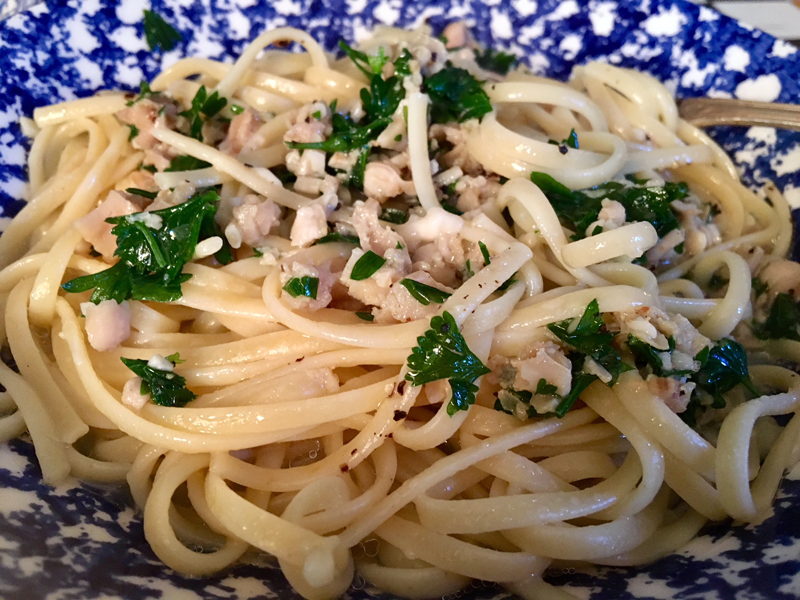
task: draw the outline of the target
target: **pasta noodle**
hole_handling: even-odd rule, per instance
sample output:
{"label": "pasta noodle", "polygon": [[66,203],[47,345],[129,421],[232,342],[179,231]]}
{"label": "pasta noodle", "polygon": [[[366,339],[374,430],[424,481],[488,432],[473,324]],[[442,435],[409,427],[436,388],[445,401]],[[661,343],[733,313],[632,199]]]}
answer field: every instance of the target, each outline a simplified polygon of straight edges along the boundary
{"label": "pasta noodle", "polygon": [[[708,520],[763,520],[786,469],[800,459],[800,375],[777,364],[747,365],[747,353],[761,352],[784,365],[800,363],[800,265],[785,259],[791,240],[790,208],[772,184],[766,202],[742,185],[731,161],[709,137],[681,120],[665,87],[647,75],[600,63],[577,67],[569,85],[532,76],[520,67],[505,76],[470,39],[462,24],[452,25],[462,45],[454,50],[428,33],[384,29],[337,61],[305,32],[283,27],[258,36],[233,65],[193,57],[180,60],[135,94],[111,93],[35,109],[28,203],[0,237],[0,334],[15,363],[0,364],[0,441],[29,432],[46,482],[55,485],[71,475],[87,481],[126,482],[144,517],[144,536],[162,562],[181,573],[206,576],[247,558],[250,548],[270,553],[298,594],[310,599],[339,598],[356,576],[398,597],[446,596],[481,578],[525,597],[573,597],[545,582],[547,569],[565,562],[628,566],[654,561],[689,542]],[[266,48],[292,42],[304,47],[300,54]],[[793,415],[781,429],[773,416]]]}

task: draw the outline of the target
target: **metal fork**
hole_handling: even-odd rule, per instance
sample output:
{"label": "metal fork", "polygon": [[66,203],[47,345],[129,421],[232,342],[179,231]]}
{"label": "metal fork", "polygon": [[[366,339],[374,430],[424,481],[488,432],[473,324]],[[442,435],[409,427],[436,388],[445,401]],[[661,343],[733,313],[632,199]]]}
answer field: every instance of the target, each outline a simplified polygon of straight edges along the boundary
{"label": "metal fork", "polygon": [[783,129],[800,130],[800,105],[781,104],[730,99],[704,98],[686,98],[678,101],[679,114],[682,118],[696,126],[703,127],[718,125],[753,126],[773,127]]}

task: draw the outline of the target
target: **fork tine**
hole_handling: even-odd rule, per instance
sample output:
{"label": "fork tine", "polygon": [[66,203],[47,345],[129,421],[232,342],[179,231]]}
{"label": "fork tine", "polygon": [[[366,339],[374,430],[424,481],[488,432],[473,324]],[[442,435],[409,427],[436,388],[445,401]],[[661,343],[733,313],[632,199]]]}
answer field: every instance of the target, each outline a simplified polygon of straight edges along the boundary
{"label": "fork tine", "polygon": [[750,126],[759,126],[774,127],[783,129],[800,130],[800,106],[796,105],[759,102],[731,99],[703,98],[685,98],[678,101],[679,114],[685,120],[699,127],[705,127],[719,125]]}

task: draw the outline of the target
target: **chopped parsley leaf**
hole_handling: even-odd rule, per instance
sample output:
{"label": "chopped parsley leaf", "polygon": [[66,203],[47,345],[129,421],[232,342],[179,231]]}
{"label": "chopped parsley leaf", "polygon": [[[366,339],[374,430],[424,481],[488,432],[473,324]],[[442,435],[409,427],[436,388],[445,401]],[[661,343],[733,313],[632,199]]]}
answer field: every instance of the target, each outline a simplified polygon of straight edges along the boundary
{"label": "chopped parsley leaf", "polygon": [[182,296],[180,284],[189,279],[190,275],[183,275],[172,282],[166,284],[157,276],[138,273],[124,262],[120,261],[111,267],[95,274],[79,277],[62,284],[62,288],[69,293],[79,293],[94,290],[89,300],[97,305],[104,300],[114,300],[119,303],[128,299],[161,302],[169,302],[177,300]]}
{"label": "chopped parsley leaf", "polygon": [[476,274],[475,273],[472,269],[471,264],[471,260],[467,258],[465,266],[464,279],[468,279],[474,276]]}
{"label": "chopped parsley leaf", "polygon": [[374,120],[386,118],[392,118],[400,103],[405,97],[405,90],[403,83],[404,77],[410,74],[409,62],[412,58],[409,50],[405,49],[399,58],[394,62],[395,74],[384,80],[379,71],[371,79],[369,89],[362,89],[360,95],[364,110],[368,118]]}
{"label": "chopped parsley leaf", "polygon": [[181,33],[168,23],[157,13],[151,10],[144,10],[144,30],[147,43],[151,51],[159,48],[163,51],[168,51],[173,49],[177,43],[181,41],[182,37]]}
{"label": "chopped parsley leaf", "polygon": [[548,383],[544,378],[540,378],[537,384],[537,387],[535,393],[542,395],[556,395],[557,391],[557,387],[554,385]]}
{"label": "chopped parsley leaf", "polygon": [[269,169],[281,182],[284,186],[291,183],[295,182],[297,178],[295,174],[288,170],[285,165],[279,165]]}
{"label": "chopped parsley leaf", "polygon": [[386,263],[386,259],[368,249],[355,263],[351,272],[350,278],[355,281],[361,281],[370,277],[382,267]]}
{"label": "chopped parsley leaf", "polygon": [[367,312],[359,311],[355,313],[357,317],[365,321],[371,322],[374,321],[374,316],[369,312]]}
{"label": "chopped parsley leaf", "polygon": [[303,276],[299,278],[296,277],[291,279],[283,286],[283,290],[287,292],[290,296],[295,297],[303,296],[312,299],[316,299],[318,290],[319,278],[306,276]]}
{"label": "chopped parsley leaf", "polygon": [[406,49],[394,63],[395,74],[385,80],[381,73],[388,60],[381,47],[377,56],[371,56],[354,49],[345,43],[340,41],[340,46],[356,65],[370,80],[369,87],[361,90],[360,96],[366,117],[357,123],[351,116],[337,113],[335,102],[331,104],[331,134],[325,141],[305,143],[288,142],[287,147],[295,149],[313,149],[322,150],[328,153],[361,151],[350,175],[349,185],[358,188],[363,188],[364,175],[371,149],[371,144],[392,121],[394,114],[405,95],[403,80],[410,72],[408,63],[412,56]]}
{"label": "chopped parsley leaf", "polygon": [[475,60],[480,67],[487,71],[490,71],[505,76],[517,61],[517,58],[512,54],[500,51],[496,51],[491,48],[486,48],[485,50],[479,51],[475,51]]}
{"label": "chopped parsley leaf", "polygon": [[176,352],[172,354],[165,357],[166,359],[167,360],[173,363],[173,365],[176,365],[185,363],[186,361],[185,359],[181,359],[180,356],[179,352]]}
{"label": "chopped parsley leaf", "polygon": [[212,237],[219,237],[222,241],[222,247],[214,255],[215,259],[222,265],[226,265],[234,261],[234,251],[213,215],[210,216],[206,215],[201,222],[200,237],[201,241]]}
{"label": "chopped parsley leaf", "polygon": [[440,304],[446,301],[452,294],[426,284],[421,283],[411,279],[405,278],[400,281],[400,284],[404,286],[414,298],[424,306],[429,306],[431,302]]}
{"label": "chopped parsley leaf", "polygon": [[800,341],[800,305],[796,303],[791,295],[784,293],[778,293],[764,322],[753,324],[753,332],[759,339],[787,339]]}
{"label": "chopped parsley leaf", "polygon": [[589,303],[576,326],[571,319],[547,325],[548,329],[560,340],[572,347],[576,351],[569,354],[573,369],[572,389],[556,410],[556,414],[563,416],[577,398],[580,393],[598,377],[581,371],[588,356],[609,372],[612,378],[608,385],[613,387],[620,374],[634,368],[622,361],[621,355],[612,344],[615,335],[607,331],[596,298]]}
{"label": "chopped parsley leaf", "polygon": [[148,82],[144,80],[140,82],[140,92],[134,99],[127,102],[125,105],[130,107],[139,101],[155,94],[157,94],[150,89]]}
{"label": "chopped parsley leaf", "polygon": [[[513,388],[507,388],[498,392],[498,397],[494,405],[494,409],[514,416],[518,416],[516,409],[519,403],[525,406],[528,418],[539,416],[554,415],[562,417],[574,403],[579,393],[586,388],[581,388],[578,392],[565,403],[565,399],[558,395],[556,386],[548,383],[543,377],[537,383],[536,391],[532,392],[528,390],[517,390]],[[551,396],[560,399],[559,403],[553,412],[539,413],[531,403],[535,395]],[[562,404],[566,407],[561,414],[555,413]]]}
{"label": "chopped parsley leaf", "polygon": [[365,146],[371,141],[377,138],[380,133],[391,121],[390,117],[379,118],[362,126],[357,123],[348,115],[342,115],[338,113],[333,113],[331,121],[332,127],[332,133],[327,139],[321,142],[310,142],[306,143],[294,142],[287,142],[287,147],[295,149],[318,149],[329,153],[348,152],[359,149]]}
{"label": "chopped parsley leaf", "polygon": [[506,291],[512,285],[518,281],[513,275],[497,288],[497,291]]}
{"label": "chopped parsley leaf", "polygon": [[416,386],[444,379],[448,380],[453,394],[447,406],[447,411],[450,416],[461,410],[468,410],[469,406],[474,404],[478,386],[474,385],[475,380],[491,371],[468,347],[452,315],[445,311],[442,316],[433,317],[430,324],[431,328],[422,336],[417,338],[418,345],[412,349],[412,353],[407,359],[408,371],[406,379]]}
{"label": "chopped parsley leaf", "polygon": [[370,152],[368,146],[366,146],[359,151],[358,158],[351,171],[348,184],[357,188],[363,188],[365,172]]}
{"label": "chopped parsley leaf", "polygon": [[169,167],[165,169],[165,172],[173,172],[204,169],[211,166],[211,164],[191,156],[185,155],[178,155],[171,160]]}
{"label": "chopped parsley leaf", "polygon": [[707,347],[695,357],[702,365],[695,377],[698,387],[710,394],[724,406],[722,395],[740,384],[758,397],[760,393],[749,378],[747,355],[743,347],[735,341],[726,338],[718,341],[711,350]]}
{"label": "chopped parsley leaf", "polygon": [[127,188],[125,191],[128,193],[152,200],[154,200],[158,194],[158,192],[152,192],[136,188]]}
{"label": "chopped parsley leaf", "polygon": [[588,226],[595,221],[602,207],[602,200],[606,199],[620,202],[626,209],[626,220],[631,222],[646,221],[652,223],[660,238],[681,225],[669,206],[671,202],[688,197],[688,186],[684,183],[667,182],[664,187],[643,187],[638,184],[627,186],[619,182],[611,181],[591,189],[582,191],[573,191],[545,173],[533,172],[530,178],[541,190],[549,200],[563,225],[574,231],[573,240],[582,239]]}
{"label": "chopped parsley leaf", "polygon": [[202,114],[209,118],[214,116],[227,105],[227,98],[219,96],[219,92],[215,91],[209,96],[205,86],[201,86],[195,95],[189,109],[180,113],[180,115],[186,117],[190,122],[190,136],[203,142],[202,131],[203,121]]}
{"label": "chopped parsley leaf", "polygon": [[479,119],[492,110],[492,105],[480,82],[467,71],[448,64],[440,71],[425,80],[423,84],[423,91],[428,94],[431,100],[431,118],[434,123],[462,122],[475,118]]}
{"label": "chopped parsley leaf", "polygon": [[690,380],[697,384],[686,410],[678,416],[691,427],[697,426],[697,417],[709,407],[719,409],[725,407],[726,403],[723,395],[741,383],[746,389],[756,396],[761,395],[759,391],[753,384],[749,376],[746,352],[741,345],[731,339],[722,339],[711,348],[707,347],[696,355],[694,359],[702,363],[699,371],[693,375]]}
{"label": "chopped parsley leaf", "polygon": [[313,245],[317,245],[321,244],[341,242],[357,245],[361,244],[357,236],[344,235],[340,233],[336,232],[332,232],[315,241]]}
{"label": "chopped parsley leaf", "polygon": [[241,105],[231,104],[230,109],[229,107],[230,112],[234,114],[234,115],[238,115],[243,113],[245,109]]}
{"label": "chopped parsley leaf", "polygon": [[[132,359],[121,357],[123,364],[143,380],[139,391],[143,395],[149,394],[154,403],[162,406],[173,407],[183,407],[195,398],[195,394],[186,388],[186,379],[172,371],[156,369],[148,365],[148,361],[140,359]],[[181,361],[177,353],[166,358],[174,364]]]}
{"label": "chopped parsley leaf", "polygon": [[388,207],[382,209],[379,219],[394,224],[403,224],[407,222],[409,218],[409,216],[407,212],[403,210],[395,208]]}
{"label": "chopped parsley leaf", "polygon": [[574,128],[572,128],[568,137],[564,141],[565,145],[574,149],[578,149],[579,147],[578,136]]}
{"label": "chopped parsley leaf", "polygon": [[490,254],[486,245],[481,241],[479,241],[478,244],[484,260],[485,265],[487,266],[491,264]]}
{"label": "chopped parsley leaf", "polygon": [[679,377],[692,375],[693,370],[665,370],[660,354],[674,350],[674,338],[669,337],[669,349],[663,351],[656,348],[644,341],[630,334],[629,333],[626,343],[635,358],[637,366],[649,366],[654,374],[659,377]]}
{"label": "chopped parsley leaf", "polygon": [[577,369],[573,360],[573,375],[570,392],[565,396],[561,400],[554,411],[557,417],[563,418],[579,398],[582,392],[598,378],[594,375],[579,371],[583,364],[581,360]]}
{"label": "chopped parsley leaf", "polygon": [[578,135],[574,128],[572,128],[567,138],[560,141],[553,140],[549,140],[548,143],[565,147],[561,154],[565,154],[567,152],[566,148],[578,149],[579,147]]}
{"label": "chopped parsley leaf", "polygon": [[369,55],[353,48],[341,39],[338,44],[340,48],[369,79],[375,75],[379,75],[384,67],[388,62],[388,57],[386,57],[383,47],[379,47],[377,55]]}
{"label": "chopped parsley leaf", "polygon": [[128,140],[131,141],[136,138],[139,134],[140,132],[139,128],[134,125],[128,125],[129,129],[130,127],[130,132]]}
{"label": "chopped parsley leaf", "polygon": [[452,204],[448,202],[443,202],[441,205],[442,208],[448,212],[452,214],[459,215],[463,215],[463,212],[458,209],[457,207]]}
{"label": "chopped parsley leaf", "polygon": [[766,282],[757,277],[753,277],[751,281],[751,286],[756,298],[757,298],[764,294],[768,290],[768,286]]}
{"label": "chopped parsley leaf", "polygon": [[[90,299],[95,305],[104,300],[113,299],[119,303],[127,299],[167,302],[179,299],[182,295],[180,285],[192,276],[181,272],[185,263],[192,260],[197,243],[202,239],[204,224],[213,219],[219,198],[215,190],[207,190],[176,206],[156,211],[110,218],[106,221],[115,225],[111,232],[117,237],[117,248],[114,254],[121,259],[117,264],[99,273],[76,278],[62,285],[64,291],[76,293],[95,289]],[[148,226],[142,218],[145,214],[150,218],[160,220],[159,227],[154,229]]]}

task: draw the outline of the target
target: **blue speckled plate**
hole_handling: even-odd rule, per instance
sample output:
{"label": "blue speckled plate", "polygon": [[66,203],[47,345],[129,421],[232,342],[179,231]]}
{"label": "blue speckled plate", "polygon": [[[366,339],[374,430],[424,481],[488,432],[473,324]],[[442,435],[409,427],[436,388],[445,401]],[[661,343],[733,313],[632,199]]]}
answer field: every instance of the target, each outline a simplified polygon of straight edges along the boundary
{"label": "blue speckled plate", "polygon": [[[272,3],[258,0],[153,0],[153,7],[184,33],[185,42],[164,56],[148,52],[142,39],[142,1],[72,0],[65,5],[41,5],[0,25],[0,225],[16,212],[25,189],[25,144],[16,121],[37,106],[90,93],[105,87],[132,89],[184,54],[229,59],[239,54],[246,42],[270,26],[289,25],[305,28],[331,49],[340,36],[357,39],[378,22],[412,27],[427,21],[438,30],[452,20],[467,19],[480,41],[522,55],[536,72],[565,79],[573,64],[598,59],[650,71],[681,96],[712,95],[797,103],[800,99],[800,61],[795,47],[747,28],[706,8],[666,0],[606,1],[507,0],[434,2],[419,0],[276,0]],[[207,599],[296,598],[271,564],[245,564],[210,579],[185,578],[160,564],[144,541],[141,522],[117,492],[75,485],[51,489],[42,485],[31,447],[22,440],[0,447],[0,598],[5,600],[126,598]],[[565,585],[580,598],[603,599],[653,598],[778,600],[800,597],[800,480],[800,470],[785,481],[772,517],[759,526],[714,525],[679,553],[642,569],[613,569],[595,573],[550,572],[551,582]],[[773,178],[795,207],[800,206],[800,134],[757,128],[714,130],[712,135],[734,156],[748,183]],[[505,597],[496,587],[477,585],[459,597],[474,600]],[[366,590],[349,593],[352,600],[381,596]]]}

